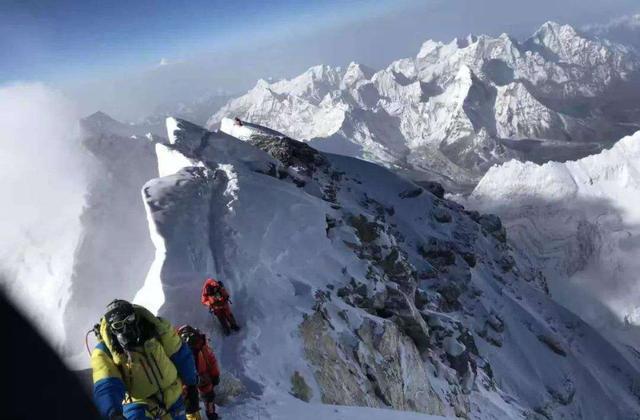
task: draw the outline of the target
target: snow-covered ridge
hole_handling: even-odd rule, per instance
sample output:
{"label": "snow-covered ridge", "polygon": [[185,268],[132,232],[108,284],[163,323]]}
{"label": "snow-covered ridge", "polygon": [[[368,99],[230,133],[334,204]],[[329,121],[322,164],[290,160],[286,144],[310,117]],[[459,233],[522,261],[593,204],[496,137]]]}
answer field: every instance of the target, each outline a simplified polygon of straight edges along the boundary
{"label": "snow-covered ridge", "polygon": [[551,293],[554,297],[604,332],[625,327],[624,322],[636,324],[640,298],[640,286],[637,281],[640,264],[637,257],[640,244],[640,131],[632,136],[625,137],[608,150],[579,160],[562,163],[552,162],[542,165],[512,161],[490,169],[465,203],[471,207],[500,214],[510,233],[511,243],[520,253],[529,257],[539,266],[550,280]]}
{"label": "snow-covered ridge", "polygon": [[[224,416],[299,418],[300,404],[294,397],[310,402],[307,412],[327,413],[327,404],[362,406],[482,419],[550,417],[608,419],[633,417],[640,409],[633,382],[638,376],[637,360],[628,359],[579,319],[549,299],[543,291],[545,278],[531,276],[532,267],[506,245],[506,234],[498,218],[467,211],[378,166],[353,158],[323,153],[272,130],[253,124],[222,119],[223,132],[211,132],[179,119],[168,120],[169,140],[157,146],[161,166],[174,168],[143,187],[150,227],[162,244],[137,301],[154,304],[162,297],[161,314],[175,322],[195,324],[209,331],[223,367],[242,381],[249,397],[222,411]],[[243,328],[239,335],[223,338],[197,298],[203,278],[211,275],[223,280],[232,293],[233,309]],[[371,411],[371,418],[396,418],[385,412]]]}
{"label": "snow-covered ridge", "polygon": [[417,179],[433,179],[454,186],[473,185],[492,164],[525,157],[533,161],[547,160],[551,149],[564,159],[584,156],[631,132],[633,124],[640,124],[640,116],[630,100],[638,96],[634,78],[640,68],[638,56],[625,46],[584,35],[570,26],[547,22],[526,41],[519,42],[505,34],[495,38],[482,35],[453,40],[449,43],[426,41],[416,56],[391,63],[386,69],[375,72],[360,64],[351,63],[345,70],[317,65],[296,78],[271,83],[261,80],[245,95],[230,101],[208,120],[208,127],[218,127],[224,116],[232,116],[268,126],[305,141],[310,141],[320,149],[365,158],[399,170]]}

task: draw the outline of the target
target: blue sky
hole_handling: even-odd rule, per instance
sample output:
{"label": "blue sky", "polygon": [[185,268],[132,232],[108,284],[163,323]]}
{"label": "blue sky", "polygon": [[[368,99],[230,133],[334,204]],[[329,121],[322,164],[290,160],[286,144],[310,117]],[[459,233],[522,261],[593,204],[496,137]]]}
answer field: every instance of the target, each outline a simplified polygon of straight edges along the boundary
{"label": "blue sky", "polygon": [[357,14],[361,17],[374,15],[399,2],[388,0],[374,2],[361,0],[280,0],[276,1],[258,0],[239,1],[206,0],[0,0],[0,83],[15,79],[57,80],[82,76],[97,76],[124,68],[150,66],[163,58],[174,61],[199,52],[216,49],[222,44],[230,46],[277,36],[281,32],[316,27],[324,23],[345,21]]}
{"label": "blue sky", "polygon": [[[426,39],[446,41],[469,33],[495,35],[505,32],[520,38],[528,36],[547,20],[576,25],[606,21],[614,17],[640,12],[640,1],[634,0],[215,0],[0,0],[0,86],[20,82],[43,82],[64,92],[87,114],[99,110],[125,120],[142,118],[167,105],[193,101],[220,91],[243,93],[259,79],[291,77],[316,64],[344,66],[353,60],[380,69],[396,59],[415,55]],[[164,59],[168,65],[158,65]]]}

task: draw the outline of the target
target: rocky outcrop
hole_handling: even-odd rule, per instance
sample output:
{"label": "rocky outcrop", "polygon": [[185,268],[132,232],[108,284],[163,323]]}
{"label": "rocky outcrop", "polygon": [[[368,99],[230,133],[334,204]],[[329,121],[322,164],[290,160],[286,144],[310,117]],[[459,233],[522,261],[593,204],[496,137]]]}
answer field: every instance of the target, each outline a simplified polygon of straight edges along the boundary
{"label": "rocky outcrop", "polygon": [[[430,386],[428,374],[419,351],[412,341],[397,328],[392,321],[366,319],[355,332],[356,341],[340,343],[332,336],[331,322],[320,312],[315,312],[302,323],[300,328],[305,346],[305,355],[314,367],[315,378],[321,389],[323,402],[333,404],[356,405],[375,407],[389,407],[394,409],[415,411],[433,414],[444,414],[444,404]],[[386,361],[381,365],[380,360]]]}

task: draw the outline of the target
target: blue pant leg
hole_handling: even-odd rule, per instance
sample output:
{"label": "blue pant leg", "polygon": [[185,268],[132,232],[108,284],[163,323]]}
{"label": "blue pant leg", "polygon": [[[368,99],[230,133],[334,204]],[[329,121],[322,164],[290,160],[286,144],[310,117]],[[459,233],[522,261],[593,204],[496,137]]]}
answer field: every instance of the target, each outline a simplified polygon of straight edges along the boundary
{"label": "blue pant leg", "polygon": [[124,405],[123,409],[123,413],[124,417],[128,420],[148,420],[149,418],[146,413],[147,405],[143,403],[132,403]]}
{"label": "blue pant leg", "polygon": [[169,408],[169,410],[173,420],[186,420],[186,411],[184,399],[182,396]]}

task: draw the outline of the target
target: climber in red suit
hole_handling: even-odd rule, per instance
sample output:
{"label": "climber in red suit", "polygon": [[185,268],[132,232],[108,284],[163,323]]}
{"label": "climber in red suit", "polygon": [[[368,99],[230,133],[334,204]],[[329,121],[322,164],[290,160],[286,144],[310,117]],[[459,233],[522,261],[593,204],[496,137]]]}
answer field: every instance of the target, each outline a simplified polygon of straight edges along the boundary
{"label": "climber in red suit", "polygon": [[231,330],[238,331],[239,327],[230,309],[230,297],[223,284],[223,283],[212,278],[208,278],[205,282],[202,290],[201,303],[209,308],[210,312],[213,312],[218,319],[226,336],[230,334]]}

